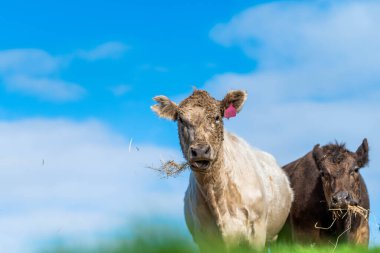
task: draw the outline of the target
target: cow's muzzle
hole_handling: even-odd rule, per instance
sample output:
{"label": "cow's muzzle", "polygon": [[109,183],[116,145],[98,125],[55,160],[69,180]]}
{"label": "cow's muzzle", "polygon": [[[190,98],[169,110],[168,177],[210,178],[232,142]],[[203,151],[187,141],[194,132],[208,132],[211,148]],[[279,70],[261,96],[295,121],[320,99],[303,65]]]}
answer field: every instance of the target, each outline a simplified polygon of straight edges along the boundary
{"label": "cow's muzzle", "polygon": [[189,153],[189,162],[191,166],[192,169],[196,171],[203,171],[207,170],[210,166],[212,159],[211,155],[212,151],[210,145],[206,144],[198,144],[190,146]]}
{"label": "cow's muzzle", "polygon": [[352,198],[351,194],[348,193],[350,192],[344,191],[340,191],[338,192],[332,196],[332,206],[336,208],[347,209],[348,205],[352,205],[354,206],[358,204],[358,201]]}

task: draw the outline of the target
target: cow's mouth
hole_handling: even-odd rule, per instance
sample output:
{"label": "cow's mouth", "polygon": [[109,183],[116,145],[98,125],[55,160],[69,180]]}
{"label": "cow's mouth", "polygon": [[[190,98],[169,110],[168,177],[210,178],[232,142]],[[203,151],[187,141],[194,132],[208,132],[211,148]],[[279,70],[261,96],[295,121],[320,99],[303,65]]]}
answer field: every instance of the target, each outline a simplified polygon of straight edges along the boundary
{"label": "cow's mouth", "polygon": [[190,162],[191,168],[196,171],[204,171],[210,167],[211,161],[209,160],[198,160]]}
{"label": "cow's mouth", "polygon": [[336,203],[331,203],[330,205],[332,209],[346,210],[349,209],[349,206],[356,206],[358,205],[358,201],[356,200],[351,200],[349,201],[342,202]]}
{"label": "cow's mouth", "polygon": [[334,203],[330,205],[330,207],[331,205],[330,210],[343,210],[341,211],[346,210],[348,209],[348,205],[347,203],[343,203],[335,204]]}

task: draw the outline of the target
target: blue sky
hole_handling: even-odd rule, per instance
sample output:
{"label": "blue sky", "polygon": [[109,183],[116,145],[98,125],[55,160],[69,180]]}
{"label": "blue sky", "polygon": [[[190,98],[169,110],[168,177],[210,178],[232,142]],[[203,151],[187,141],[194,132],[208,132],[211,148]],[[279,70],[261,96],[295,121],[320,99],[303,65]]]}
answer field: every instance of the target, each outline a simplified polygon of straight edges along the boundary
{"label": "blue sky", "polygon": [[178,178],[164,180],[145,166],[160,164],[160,159],[181,159],[175,124],[158,118],[150,110],[153,96],[164,94],[178,102],[191,93],[193,86],[206,89],[220,100],[229,89],[243,89],[248,91],[248,101],[238,117],[225,123],[226,128],[246,139],[251,145],[272,153],[282,165],[304,155],[317,143],[325,144],[335,140],[346,142],[349,149],[355,150],[365,136],[369,139],[371,165],[362,170],[371,195],[373,216],[371,220],[372,243],[379,243],[379,235],[374,217],[380,220],[380,208],[378,183],[380,162],[376,155],[379,151],[380,136],[378,132],[380,97],[380,34],[379,30],[380,4],[374,1],[236,1],[132,1],[65,1],[52,3],[48,1],[15,1],[3,3],[0,9],[0,24],[2,35],[0,43],[0,198],[0,247],[8,252],[25,252],[42,247],[53,238],[64,238],[90,242],[131,224],[138,218],[149,222],[158,217],[164,220],[170,219],[179,230],[186,232],[182,214],[183,196],[187,183],[187,172]]}
{"label": "blue sky", "polygon": [[[67,1],[53,4],[46,1],[32,3],[15,1],[2,8],[0,15],[4,37],[0,45],[2,49],[31,48],[42,50],[53,57],[69,57],[81,50],[90,51],[108,42],[118,42],[126,47],[113,57],[105,57],[101,59],[89,61],[76,56],[59,65],[57,70],[47,74],[53,78],[80,85],[85,91],[80,98],[68,103],[46,101],[35,96],[26,96],[25,92],[8,92],[0,94],[3,106],[12,108],[12,112],[4,116],[11,118],[30,116],[61,116],[79,119],[94,117],[103,119],[121,131],[145,136],[142,132],[130,127],[129,121],[123,112],[128,111],[131,118],[152,124],[156,121],[148,113],[147,101],[157,93],[164,92],[169,95],[188,92],[193,85],[200,86],[216,72],[231,70],[249,70],[253,64],[238,50],[227,51],[210,40],[208,34],[213,25],[219,21],[226,20],[232,15],[248,5],[247,1],[226,2],[222,4],[218,1],[203,3],[201,1],[188,4],[175,1],[102,1],[87,2]],[[116,98],[109,90],[121,85],[127,86],[128,92]],[[150,140],[155,136],[147,136],[146,140]],[[22,99],[23,103],[18,103]]]}

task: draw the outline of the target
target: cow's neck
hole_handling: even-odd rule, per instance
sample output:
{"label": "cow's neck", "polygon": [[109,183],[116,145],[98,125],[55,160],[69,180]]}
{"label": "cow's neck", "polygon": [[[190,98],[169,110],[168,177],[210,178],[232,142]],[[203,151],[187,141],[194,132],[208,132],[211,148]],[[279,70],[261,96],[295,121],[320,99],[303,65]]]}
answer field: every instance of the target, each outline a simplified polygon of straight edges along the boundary
{"label": "cow's neck", "polygon": [[213,163],[210,169],[210,173],[205,174],[195,173],[195,177],[197,181],[198,186],[209,207],[211,212],[215,218],[217,225],[223,234],[224,229],[223,222],[223,218],[228,212],[225,194],[226,194],[227,185],[231,182],[229,182],[228,172],[224,162],[224,152],[223,145],[221,149],[218,153],[217,157]]}

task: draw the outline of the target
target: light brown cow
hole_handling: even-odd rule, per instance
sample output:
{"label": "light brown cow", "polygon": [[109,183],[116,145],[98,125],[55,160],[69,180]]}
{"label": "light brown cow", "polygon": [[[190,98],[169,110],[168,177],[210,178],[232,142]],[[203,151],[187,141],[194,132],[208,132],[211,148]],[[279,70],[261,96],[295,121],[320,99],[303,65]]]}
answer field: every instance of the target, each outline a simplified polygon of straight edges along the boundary
{"label": "light brown cow", "polygon": [[158,96],[153,99],[158,103],[151,108],[161,117],[178,122],[178,132],[183,155],[190,165],[192,171],[190,175],[189,185],[185,197],[185,216],[188,227],[195,241],[200,247],[202,251],[207,250],[213,240],[219,238],[228,249],[242,244],[259,249],[263,248],[266,241],[275,239],[286,220],[290,209],[293,196],[287,177],[270,154],[250,147],[244,140],[224,130],[223,121],[223,115],[227,114],[227,110],[233,110],[228,112],[229,118],[241,110],[246,99],[246,93],[242,91],[230,91],[221,102],[213,98],[205,91],[196,89],[192,94],[178,105],[164,96]]}

